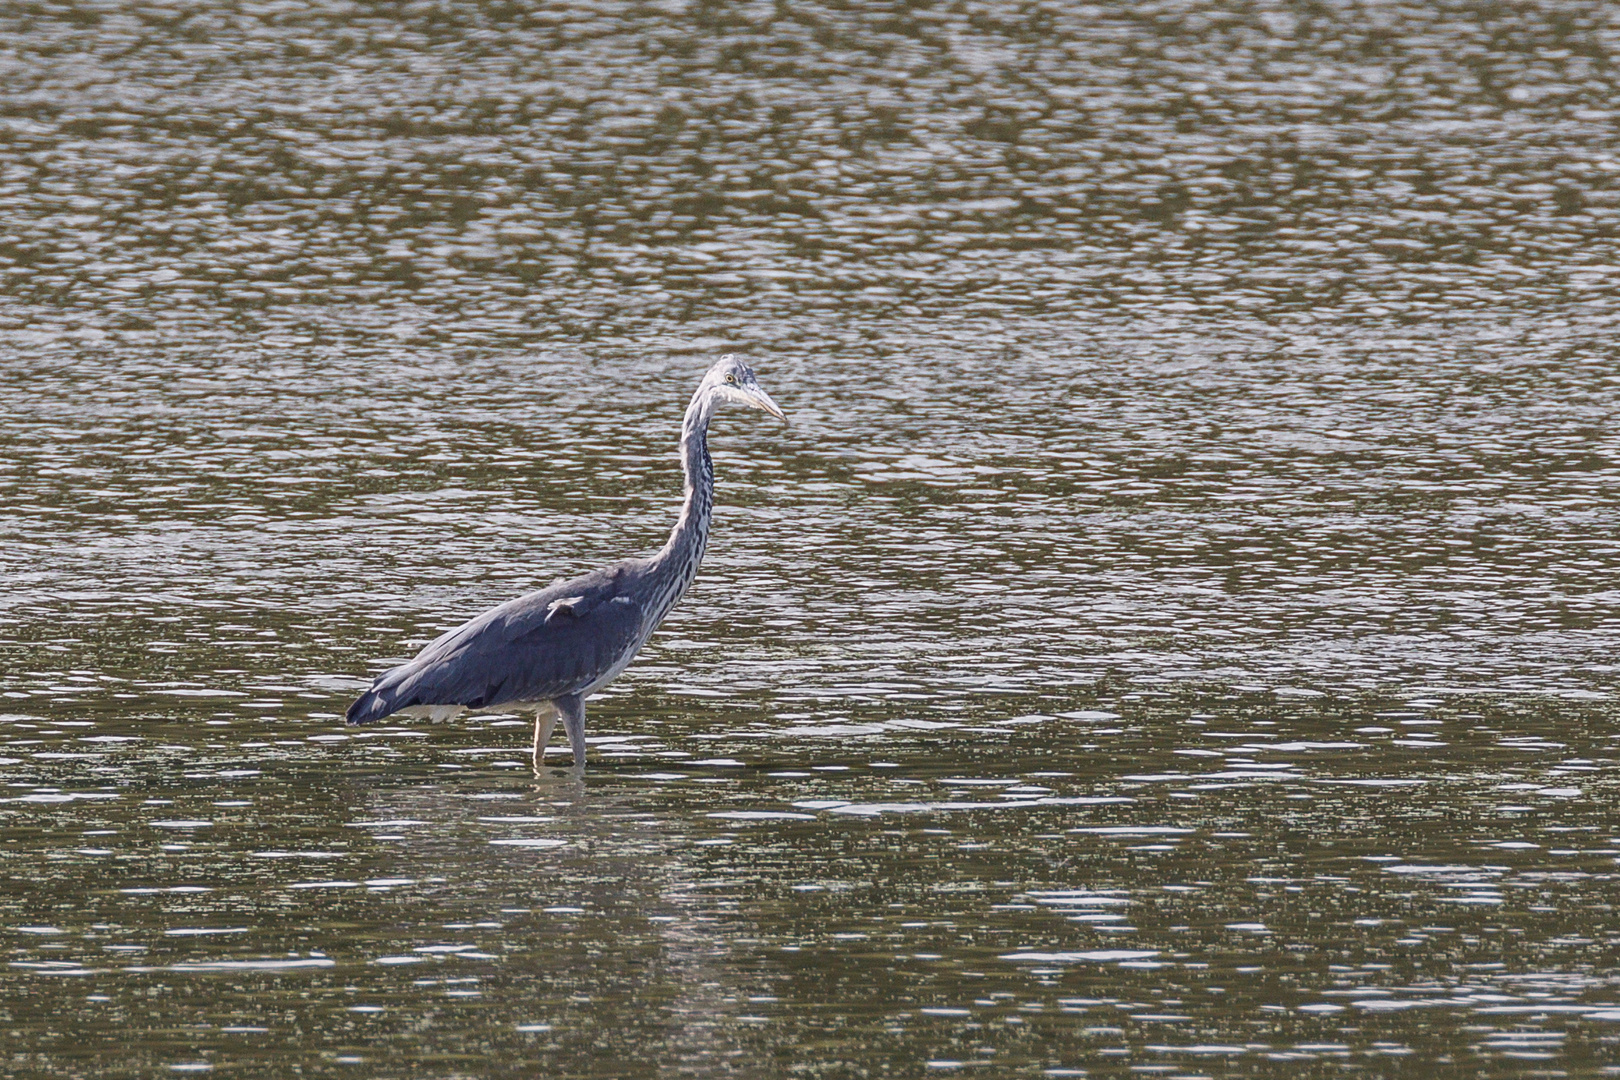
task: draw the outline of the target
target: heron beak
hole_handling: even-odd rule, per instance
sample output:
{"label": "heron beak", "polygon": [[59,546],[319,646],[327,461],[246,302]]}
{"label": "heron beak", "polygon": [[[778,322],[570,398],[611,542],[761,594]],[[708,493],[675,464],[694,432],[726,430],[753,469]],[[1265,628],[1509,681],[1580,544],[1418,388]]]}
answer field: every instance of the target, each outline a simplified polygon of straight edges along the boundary
{"label": "heron beak", "polygon": [[785,414],[764,390],[756,386],[750,386],[747,391],[751,402],[757,407],[786,422]]}

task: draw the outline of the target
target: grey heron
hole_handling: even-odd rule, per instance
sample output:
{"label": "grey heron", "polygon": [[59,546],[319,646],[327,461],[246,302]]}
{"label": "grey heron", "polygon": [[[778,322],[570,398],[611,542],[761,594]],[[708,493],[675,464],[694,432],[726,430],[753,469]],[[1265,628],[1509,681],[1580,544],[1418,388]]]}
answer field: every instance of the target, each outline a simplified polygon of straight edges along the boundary
{"label": "grey heron", "polygon": [[668,541],[650,558],[633,558],[550,586],[496,606],[430,643],[413,660],[384,672],[346,711],[348,724],[362,724],[396,714],[448,717],[467,710],[536,711],[533,751],[537,769],[558,717],[563,721],[577,770],[585,765],[585,700],[620,674],[691,585],[706,550],[713,508],[713,468],[707,445],[707,427],[716,408],[725,401],[743,404],[786,419],[746,363],[727,355],[708,369],[686,409],[679,446],[684,474],[684,503]]}

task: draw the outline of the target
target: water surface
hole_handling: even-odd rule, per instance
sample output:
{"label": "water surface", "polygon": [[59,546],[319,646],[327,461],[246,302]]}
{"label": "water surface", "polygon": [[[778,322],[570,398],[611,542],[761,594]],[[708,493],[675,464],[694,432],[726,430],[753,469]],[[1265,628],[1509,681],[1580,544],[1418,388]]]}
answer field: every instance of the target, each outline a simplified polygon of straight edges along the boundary
{"label": "water surface", "polygon": [[[0,14],[0,918],[4,1075],[725,1076],[1601,1076],[1620,1053],[1615,904],[1616,406],[1616,27],[1610,6],[1175,4],[327,6],[101,4]],[[634,667],[590,707],[590,772],[529,768],[527,717],[343,729],[339,713],[370,676],[491,603],[661,542],[678,502],[677,421],[698,373],[723,350],[747,355],[794,425],[724,413],[714,432],[720,510],[701,578]]]}

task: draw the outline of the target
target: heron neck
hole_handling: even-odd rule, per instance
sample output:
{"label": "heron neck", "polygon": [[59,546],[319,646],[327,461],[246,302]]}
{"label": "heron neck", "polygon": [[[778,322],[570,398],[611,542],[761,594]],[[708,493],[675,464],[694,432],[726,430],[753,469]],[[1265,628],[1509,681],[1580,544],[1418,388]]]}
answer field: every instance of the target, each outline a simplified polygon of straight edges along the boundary
{"label": "heron neck", "polygon": [[681,591],[695,575],[706,548],[713,508],[713,468],[707,445],[707,429],[713,409],[713,401],[701,391],[693,399],[684,417],[680,448],[684,477],[684,499],[680,516],[658,558],[666,563],[681,581]]}

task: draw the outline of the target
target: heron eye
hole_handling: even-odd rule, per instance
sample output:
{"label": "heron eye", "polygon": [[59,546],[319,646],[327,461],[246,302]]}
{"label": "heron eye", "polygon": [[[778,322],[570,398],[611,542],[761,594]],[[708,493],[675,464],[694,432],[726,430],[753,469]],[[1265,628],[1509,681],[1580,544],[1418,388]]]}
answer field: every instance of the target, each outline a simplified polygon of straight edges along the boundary
{"label": "heron eye", "polygon": [[729,384],[735,385],[737,381],[735,376],[729,373],[726,377],[725,381]]}

